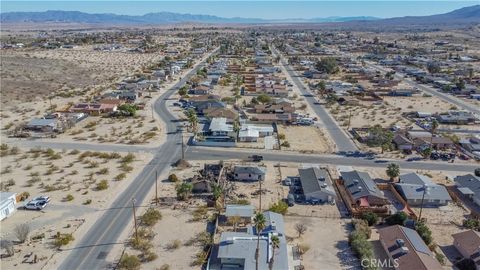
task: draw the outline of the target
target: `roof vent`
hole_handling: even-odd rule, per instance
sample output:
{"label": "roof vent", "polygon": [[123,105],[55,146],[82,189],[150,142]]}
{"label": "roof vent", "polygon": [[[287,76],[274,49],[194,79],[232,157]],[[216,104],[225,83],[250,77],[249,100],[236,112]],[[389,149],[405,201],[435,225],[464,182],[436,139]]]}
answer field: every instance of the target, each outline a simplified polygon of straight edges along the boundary
{"label": "roof vent", "polygon": [[401,246],[401,254],[408,254],[409,250],[408,247],[403,246],[402,248]]}
{"label": "roof vent", "polygon": [[395,241],[398,247],[403,247],[405,245],[405,241],[402,239],[396,239]]}
{"label": "roof vent", "polygon": [[359,182],[359,180],[357,179],[355,179],[353,180],[354,184],[358,184]]}
{"label": "roof vent", "polygon": [[360,187],[359,185],[358,190],[360,190],[361,192],[362,188],[361,185]]}

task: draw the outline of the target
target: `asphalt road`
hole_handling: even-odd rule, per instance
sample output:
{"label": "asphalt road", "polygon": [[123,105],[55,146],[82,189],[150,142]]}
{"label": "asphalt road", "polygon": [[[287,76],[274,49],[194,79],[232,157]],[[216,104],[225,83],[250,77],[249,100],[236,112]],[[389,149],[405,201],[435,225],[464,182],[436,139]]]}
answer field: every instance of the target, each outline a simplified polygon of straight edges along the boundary
{"label": "asphalt road", "polygon": [[80,269],[90,270],[97,269],[105,269],[107,266],[107,261],[105,260],[113,245],[120,244],[118,240],[121,234],[129,225],[132,220],[132,199],[137,200],[137,205],[143,201],[155,183],[155,170],[159,175],[165,170],[169,168],[171,164],[180,158],[181,147],[179,147],[181,135],[176,133],[177,127],[174,116],[168,110],[165,104],[167,99],[193,75],[202,66],[204,61],[186,75],[176,84],[157,99],[154,104],[154,109],[166,124],[167,136],[166,142],[159,148],[155,156],[144,168],[140,173],[120,196],[116,199],[111,208],[103,214],[71,251],[59,268],[67,270]]}
{"label": "asphalt road", "polygon": [[[386,168],[388,163],[398,163],[401,169],[426,170],[433,170],[459,172],[472,173],[476,167],[477,169],[479,164],[453,163],[449,163],[442,161],[429,162],[427,161],[412,161],[412,162],[401,160],[379,159],[370,160],[365,158],[360,158],[348,157],[336,155],[318,154],[291,153],[271,151],[260,151],[256,149],[254,154],[262,155],[265,161],[303,163],[311,163],[325,165],[354,166],[363,167],[373,167]],[[253,154],[246,151],[240,151],[237,149],[218,149],[196,146],[197,147],[190,146],[185,153],[186,159],[191,160],[217,160],[240,159],[246,160]]]}
{"label": "asphalt road", "polygon": [[[415,87],[429,94],[437,97],[456,106],[460,109],[466,110],[476,114],[480,116],[480,108],[472,104],[467,103],[456,97],[446,93],[444,93],[433,87],[423,84],[418,83],[410,78],[405,78],[403,74],[397,72],[393,77],[397,79],[408,83],[410,86]],[[387,68],[379,66],[369,62],[367,65],[373,68],[382,72],[388,72]],[[449,108],[445,108],[446,110]]]}
{"label": "asphalt road", "polygon": [[[285,61],[283,56],[280,61],[282,65],[286,70],[292,79],[295,84],[303,95],[305,99],[309,104],[319,118],[324,123],[324,127],[330,135],[330,137],[335,143],[338,151],[357,151],[358,149],[355,145],[350,138],[331,116],[323,106],[324,105],[314,104],[315,100],[315,96],[308,90],[300,80],[298,76],[294,70]],[[275,48],[273,51],[277,54],[280,55]]]}

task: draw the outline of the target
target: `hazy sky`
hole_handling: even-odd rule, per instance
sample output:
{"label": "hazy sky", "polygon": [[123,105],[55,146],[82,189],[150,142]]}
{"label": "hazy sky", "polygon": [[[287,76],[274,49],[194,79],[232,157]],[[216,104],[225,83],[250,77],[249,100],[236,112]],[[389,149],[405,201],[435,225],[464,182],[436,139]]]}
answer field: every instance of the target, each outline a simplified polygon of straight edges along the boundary
{"label": "hazy sky", "polygon": [[35,11],[58,10],[79,11],[91,13],[111,13],[129,15],[142,15],[146,13],[165,11],[183,13],[214,15],[224,17],[239,17],[272,19],[297,18],[307,18],[337,16],[372,16],[385,18],[389,17],[404,16],[430,15],[448,12],[462,7],[480,4],[480,0],[474,1],[395,1],[391,0],[375,1],[363,1],[359,0],[341,1],[273,1],[202,1],[198,0],[194,1],[74,1],[70,0],[62,1],[5,1],[1,0],[1,12],[20,11]]}

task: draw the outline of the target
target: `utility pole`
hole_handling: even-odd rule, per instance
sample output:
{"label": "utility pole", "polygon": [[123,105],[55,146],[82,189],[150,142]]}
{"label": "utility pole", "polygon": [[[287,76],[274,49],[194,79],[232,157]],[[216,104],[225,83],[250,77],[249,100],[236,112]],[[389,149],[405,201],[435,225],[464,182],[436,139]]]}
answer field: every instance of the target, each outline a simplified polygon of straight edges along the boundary
{"label": "utility pole", "polygon": [[155,181],[155,202],[158,207],[158,172],[156,169],[155,174],[155,178],[156,176]]}
{"label": "utility pole", "polygon": [[138,238],[137,223],[136,218],[135,205],[136,199],[134,198],[132,198],[132,204],[133,214],[134,222],[135,234],[135,238],[138,243]]}
{"label": "utility pole", "polygon": [[423,187],[423,192],[422,197],[420,210],[419,214],[418,221],[421,221],[421,218],[423,207],[425,194],[428,193],[428,187],[429,186],[425,185]]}
{"label": "utility pole", "polygon": [[151,106],[151,116],[153,120],[154,118],[154,104],[152,101]]}
{"label": "utility pole", "polygon": [[349,116],[348,121],[347,132],[350,127],[352,114],[351,107],[349,110]]}
{"label": "utility pole", "polygon": [[184,144],[183,131],[183,127],[181,130],[181,147],[182,145],[181,150],[181,157],[183,161],[184,159]]}

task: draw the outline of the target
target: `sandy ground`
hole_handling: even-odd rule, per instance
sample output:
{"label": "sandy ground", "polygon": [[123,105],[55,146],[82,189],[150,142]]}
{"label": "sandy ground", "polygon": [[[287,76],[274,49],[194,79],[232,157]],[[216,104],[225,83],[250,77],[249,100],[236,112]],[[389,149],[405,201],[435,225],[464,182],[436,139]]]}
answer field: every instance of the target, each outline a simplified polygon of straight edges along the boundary
{"label": "sandy ground", "polygon": [[[359,264],[348,246],[348,221],[338,219],[305,217],[285,216],[286,228],[286,235],[294,239],[290,244],[294,246],[298,244],[307,244],[311,249],[304,255],[302,264],[305,266],[305,269],[320,269],[317,267],[321,266],[321,269],[360,269],[355,267]],[[299,238],[295,228],[296,223],[301,223],[307,225],[307,230],[305,234]]]}
{"label": "sandy ground", "polygon": [[334,150],[327,134],[323,129],[313,126],[285,126],[279,125],[278,130],[279,134],[285,134],[285,140],[283,141],[288,141],[290,143],[290,147],[286,147],[282,146],[282,150],[287,150],[304,152],[319,153],[330,153]]}
{"label": "sandy ground", "polygon": [[[32,243],[17,245],[16,249],[21,250],[13,257],[2,260],[2,266],[9,268],[21,263],[23,256],[32,252],[42,259],[40,265],[45,265],[56,251],[52,247],[52,237],[58,230],[62,233],[75,233],[80,226],[86,222],[90,223],[94,220],[98,210],[107,207],[114,198],[123,191],[151,158],[151,154],[135,154],[133,162],[127,164],[121,169],[120,157],[109,159],[90,156],[83,152],[76,153],[70,152],[55,152],[48,157],[46,153],[28,153],[29,149],[20,149],[20,153],[2,157],[2,182],[13,179],[14,185],[8,187],[8,191],[17,193],[28,192],[31,198],[40,195],[50,196],[51,201],[47,207],[41,211],[29,211],[20,209],[14,214],[2,222],[2,239],[16,239],[13,231],[16,225],[22,223],[28,223],[31,229],[31,237],[45,233],[45,238]],[[107,180],[108,188],[104,190],[99,190],[97,185],[103,180]],[[24,202],[20,202],[16,207],[21,207]],[[125,176],[118,176],[124,172]]]}
{"label": "sandy ground", "polygon": [[418,111],[422,112],[439,113],[448,111],[452,106],[451,104],[442,100],[437,97],[433,96],[429,97],[417,96],[411,97],[383,97],[384,102],[387,106],[395,108],[400,109],[402,113],[407,112],[414,112]]}

